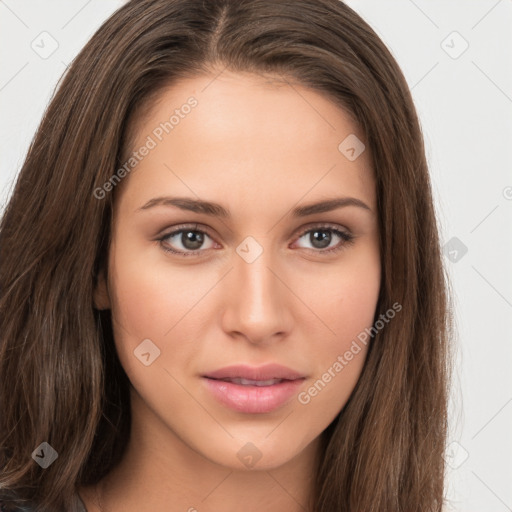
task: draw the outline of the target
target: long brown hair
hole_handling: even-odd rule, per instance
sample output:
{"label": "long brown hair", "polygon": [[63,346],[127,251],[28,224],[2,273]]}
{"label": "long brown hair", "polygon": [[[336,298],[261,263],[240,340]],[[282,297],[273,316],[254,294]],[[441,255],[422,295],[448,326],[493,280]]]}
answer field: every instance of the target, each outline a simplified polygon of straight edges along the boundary
{"label": "long brown hair", "polygon": [[[403,306],[398,317],[372,338],[363,372],[346,406],[322,435],[323,446],[312,506],[315,512],[415,512],[440,511],[443,503],[444,451],[447,424],[448,342],[451,330],[450,310],[422,133],[408,86],[393,56],[368,24],[348,6],[337,0],[131,0],[105,22],[73,61],[48,107],[32,143],[0,225],[0,497],[12,504],[36,503],[40,512],[74,510],[73,496],[79,486],[95,484],[119,462],[128,441],[130,429],[129,384],[114,348],[110,313],[94,309],[93,294],[100,271],[106,272],[114,194],[94,194],[113,177],[130,149],[134,123],[164,88],[181,79],[221,69],[262,74],[300,83],[324,94],[361,124],[372,159],[376,180],[381,247],[382,281],[375,319],[398,303]],[[36,465],[30,454],[44,441],[56,449],[59,457],[47,470]]]}

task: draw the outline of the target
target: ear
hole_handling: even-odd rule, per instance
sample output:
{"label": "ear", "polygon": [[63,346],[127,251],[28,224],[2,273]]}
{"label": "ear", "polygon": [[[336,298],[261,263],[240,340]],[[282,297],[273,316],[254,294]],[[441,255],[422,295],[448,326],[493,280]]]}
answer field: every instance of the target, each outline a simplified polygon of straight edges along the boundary
{"label": "ear", "polygon": [[110,297],[109,295],[107,281],[105,277],[105,273],[102,268],[99,274],[94,292],[94,305],[97,310],[106,310],[111,309]]}

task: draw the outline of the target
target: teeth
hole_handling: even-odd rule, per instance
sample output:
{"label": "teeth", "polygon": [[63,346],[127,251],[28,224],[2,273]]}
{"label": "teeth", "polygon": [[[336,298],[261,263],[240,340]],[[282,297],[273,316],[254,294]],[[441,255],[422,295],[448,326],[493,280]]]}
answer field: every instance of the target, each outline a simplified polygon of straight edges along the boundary
{"label": "teeth", "polygon": [[253,386],[270,386],[282,382],[283,379],[272,379],[264,381],[259,381],[240,378],[227,378],[222,380],[233,383],[242,385]]}

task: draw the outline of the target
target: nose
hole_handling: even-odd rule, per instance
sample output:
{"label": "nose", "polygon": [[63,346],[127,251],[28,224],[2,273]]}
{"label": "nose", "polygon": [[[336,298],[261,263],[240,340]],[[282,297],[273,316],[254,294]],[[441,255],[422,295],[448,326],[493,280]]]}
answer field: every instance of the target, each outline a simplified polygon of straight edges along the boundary
{"label": "nose", "polygon": [[235,253],[234,258],[234,267],[227,277],[222,324],[223,328],[230,336],[242,338],[253,344],[271,344],[284,337],[290,332],[292,326],[293,318],[291,310],[294,298],[293,294],[286,285],[286,277],[277,262],[272,256],[270,249],[265,249],[252,263]]}

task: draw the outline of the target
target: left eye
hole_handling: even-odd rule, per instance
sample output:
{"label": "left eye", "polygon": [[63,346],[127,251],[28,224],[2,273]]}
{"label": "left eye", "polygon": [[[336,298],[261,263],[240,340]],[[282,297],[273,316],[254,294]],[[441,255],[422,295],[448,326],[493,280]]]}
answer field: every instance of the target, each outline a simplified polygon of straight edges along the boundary
{"label": "left eye", "polygon": [[[182,256],[192,256],[196,255],[204,250],[211,249],[213,244],[211,237],[204,231],[191,227],[189,228],[183,227],[166,235],[159,239],[162,247],[165,251]],[[317,226],[302,232],[298,239],[299,240],[309,235],[309,242],[313,244],[313,248],[305,248],[321,254],[335,252],[342,249],[347,245],[353,243],[354,236],[348,233],[333,227],[327,226]],[[336,237],[342,240],[336,246],[328,248],[332,242]],[[210,247],[203,247],[206,238],[211,239]],[[181,247],[175,248],[177,244],[181,244]]]}
{"label": "left eye", "polygon": [[[318,227],[311,228],[301,234],[300,239],[309,234],[309,240],[313,245],[318,244],[318,246],[313,248],[314,252],[327,253],[335,252],[342,249],[347,245],[351,244],[354,240],[354,236],[348,233],[332,227],[326,226],[320,226]],[[333,240],[333,232],[335,237],[342,239],[338,244],[325,250],[326,246],[328,248]],[[314,249],[325,249],[319,251]]]}

